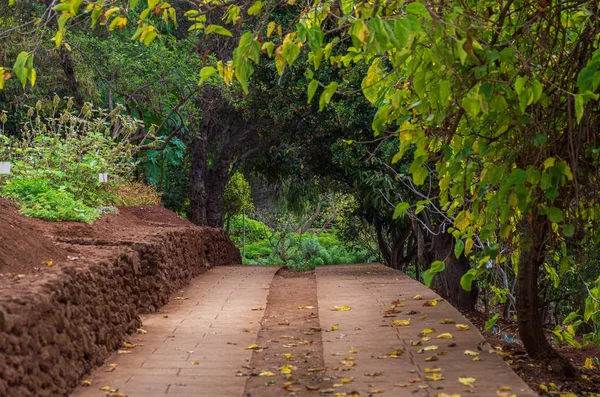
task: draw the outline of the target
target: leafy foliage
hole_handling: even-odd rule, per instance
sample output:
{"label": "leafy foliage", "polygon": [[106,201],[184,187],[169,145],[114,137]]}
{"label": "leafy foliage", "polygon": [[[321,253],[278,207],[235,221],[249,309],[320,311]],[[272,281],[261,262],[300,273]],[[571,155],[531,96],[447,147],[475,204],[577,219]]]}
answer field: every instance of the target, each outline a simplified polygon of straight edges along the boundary
{"label": "leafy foliage", "polygon": [[[118,199],[110,188],[129,176],[134,165],[131,161],[132,149],[126,138],[136,130],[136,122],[128,117],[119,116],[118,111],[107,113],[87,105],[79,111],[72,110],[72,102],[68,101],[64,110],[60,111],[60,101],[57,96],[50,105],[50,116],[44,117],[44,105],[40,102],[28,111],[29,120],[22,127],[22,137],[10,137],[0,134],[3,145],[0,149],[0,157],[12,163],[12,173],[3,178],[1,188],[2,194],[22,204],[22,213],[50,220],[73,220],[91,222],[101,214],[93,208],[114,203]],[[111,181],[107,184],[99,183],[99,173],[108,173]]]}

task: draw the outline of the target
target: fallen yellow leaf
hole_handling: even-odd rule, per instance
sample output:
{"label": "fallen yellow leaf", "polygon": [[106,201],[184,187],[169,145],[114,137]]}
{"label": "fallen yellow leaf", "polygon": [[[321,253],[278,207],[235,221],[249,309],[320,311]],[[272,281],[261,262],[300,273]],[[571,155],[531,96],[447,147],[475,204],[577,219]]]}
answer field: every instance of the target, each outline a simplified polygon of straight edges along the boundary
{"label": "fallen yellow leaf", "polygon": [[432,345],[430,346],[425,347],[422,349],[420,350],[427,351],[431,351],[439,349],[437,345]]}
{"label": "fallen yellow leaf", "polygon": [[277,376],[276,375],[276,374],[270,371],[261,371],[258,376],[267,377]]}
{"label": "fallen yellow leaf", "polygon": [[136,347],[136,345],[128,342],[124,342],[123,341],[122,346],[129,349],[132,349]]}
{"label": "fallen yellow leaf", "polygon": [[578,397],[578,395],[572,392],[562,392],[558,395],[560,395],[560,397]]}
{"label": "fallen yellow leaf", "polygon": [[190,299],[186,297],[182,297],[178,296],[179,297],[175,297],[174,300],[185,300]]}
{"label": "fallen yellow leaf", "polygon": [[478,356],[479,354],[479,352],[477,352],[469,350],[465,350],[464,353],[466,355],[474,356]]}
{"label": "fallen yellow leaf", "polygon": [[399,349],[392,351],[389,355],[390,357],[395,358],[396,358],[404,353],[405,352],[401,349]]}
{"label": "fallen yellow leaf", "polygon": [[459,377],[458,380],[460,383],[466,386],[471,387],[473,383],[477,382],[476,381],[476,379],[471,377]]}
{"label": "fallen yellow leaf", "polygon": [[455,326],[457,330],[463,331],[471,329],[470,328],[470,326],[465,324],[456,324]]}
{"label": "fallen yellow leaf", "polygon": [[53,266],[53,261],[51,260],[46,260],[48,261],[44,261],[44,264],[48,266],[49,267]]}
{"label": "fallen yellow leaf", "polygon": [[423,298],[423,296],[419,294],[413,297],[415,298],[412,299],[417,300],[422,300]]}
{"label": "fallen yellow leaf", "polygon": [[300,305],[302,306],[298,306],[298,309],[314,309],[314,306],[306,306]]}
{"label": "fallen yellow leaf", "polygon": [[439,358],[436,356],[432,356],[430,357],[426,357],[425,360],[426,362],[430,362],[439,361]]}
{"label": "fallen yellow leaf", "polygon": [[436,373],[441,372],[441,368],[425,368],[424,371],[426,373]]}
{"label": "fallen yellow leaf", "polygon": [[443,333],[436,336],[437,339],[451,339],[453,338],[452,334],[448,333]]}
{"label": "fallen yellow leaf", "polygon": [[347,352],[351,354],[356,354],[357,352],[357,350],[353,348],[352,348]]}
{"label": "fallen yellow leaf", "polygon": [[347,311],[352,309],[348,306],[334,306],[334,311]]}
{"label": "fallen yellow leaf", "polygon": [[104,386],[102,387],[98,390],[105,391],[110,391],[111,389],[111,387],[109,386]]}
{"label": "fallen yellow leaf", "polygon": [[194,361],[192,362],[190,363],[194,365],[198,365],[201,363],[198,361]]}
{"label": "fallen yellow leaf", "polygon": [[334,324],[331,328],[330,326],[330,331],[335,331],[339,329],[339,324]]}
{"label": "fallen yellow leaf", "polygon": [[500,386],[498,389],[498,391],[510,391],[512,390],[511,387],[507,386]]}
{"label": "fallen yellow leaf", "polygon": [[430,300],[432,301],[427,301],[422,305],[425,307],[433,307],[437,306],[437,302],[439,301],[435,300]]}
{"label": "fallen yellow leaf", "polygon": [[426,328],[422,330],[419,336],[425,335],[436,332],[436,330],[434,329],[428,328]]}
{"label": "fallen yellow leaf", "polygon": [[289,365],[285,365],[279,368],[278,368],[282,374],[290,374],[293,370],[297,369],[296,367]]}
{"label": "fallen yellow leaf", "polygon": [[440,321],[440,324],[455,324],[455,321],[451,319],[444,319]]}
{"label": "fallen yellow leaf", "polygon": [[287,359],[288,359],[288,360],[293,358],[293,355],[289,353],[286,353],[282,355]]}
{"label": "fallen yellow leaf", "polygon": [[146,330],[139,328],[141,329],[138,329],[135,331],[139,334],[146,334],[147,332]]}
{"label": "fallen yellow leaf", "polygon": [[374,394],[379,394],[384,392],[384,390],[378,389],[372,389],[374,390],[370,390],[369,393]]}
{"label": "fallen yellow leaf", "polygon": [[88,378],[90,379],[85,379],[87,380],[82,381],[81,385],[85,387],[87,387],[91,386],[92,382],[92,378]]}
{"label": "fallen yellow leaf", "polygon": [[411,319],[408,319],[404,320],[395,320],[390,324],[393,326],[406,326],[410,324],[411,323]]}
{"label": "fallen yellow leaf", "polygon": [[354,380],[351,378],[343,378],[340,380],[342,384],[350,383]]}
{"label": "fallen yellow leaf", "polygon": [[117,354],[129,354],[132,352],[129,350],[119,350],[118,349]]}
{"label": "fallen yellow leaf", "polygon": [[257,350],[263,348],[257,344],[254,344],[249,346],[244,347],[244,349],[249,350]]}
{"label": "fallen yellow leaf", "polygon": [[432,375],[428,375],[424,377],[425,380],[436,381],[443,380],[444,378],[442,374],[438,373],[433,373]]}
{"label": "fallen yellow leaf", "polygon": [[590,370],[595,368],[595,367],[592,362],[592,360],[589,356],[588,359],[587,357],[583,366],[586,369],[590,369]]}

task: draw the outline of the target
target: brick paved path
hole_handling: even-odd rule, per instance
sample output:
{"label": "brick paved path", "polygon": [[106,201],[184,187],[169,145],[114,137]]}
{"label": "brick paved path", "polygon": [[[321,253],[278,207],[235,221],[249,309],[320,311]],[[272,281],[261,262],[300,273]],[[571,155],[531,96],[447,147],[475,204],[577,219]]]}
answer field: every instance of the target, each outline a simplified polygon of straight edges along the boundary
{"label": "brick paved path", "polygon": [[[331,375],[340,378],[355,378],[352,382],[338,389],[343,392],[358,391],[361,396],[368,396],[372,390],[385,390],[381,395],[398,396],[435,396],[440,393],[447,393],[449,397],[455,394],[481,396],[496,396],[500,386],[509,386],[512,391],[507,396],[515,394],[519,397],[537,396],[512,370],[498,355],[489,353],[490,346],[486,344],[478,350],[479,343],[484,340],[478,330],[455,309],[444,301],[437,302],[436,307],[422,306],[427,302],[441,297],[421,284],[398,272],[380,265],[354,265],[350,266],[331,266],[316,268],[320,320],[323,328],[339,324],[337,332],[323,333],[325,365],[331,369]],[[458,331],[455,324],[439,324],[444,319],[454,320],[457,324],[469,325],[470,330]],[[458,381],[459,377],[476,378],[473,387],[466,387]],[[395,317],[383,317],[394,301],[398,300]],[[430,340],[425,342],[419,335],[425,327],[436,331],[426,335]],[[411,324],[389,327],[393,320],[409,320]],[[428,381],[423,378],[441,373],[444,380]],[[333,311],[334,306],[350,306],[350,311]],[[453,339],[436,339],[441,333],[451,333]],[[399,349],[405,352],[392,359],[389,354]],[[342,363],[347,358],[353,359],[355,366],[347,366]],[[417,352],[428,346],[439,346],[436,350]],[[465,355],[466,349],[480,354],[476,356]],[[434,370],[440,369],[440,372],[425,372],[426,368]],[[414,300],[416,295],[421,295],[423,300]],[[419,346],[412,346],[411,341],[415,344],[420,341]]]}
{"label": "brick paved path", "polygon": [[[327,375],[336,383],[334,393],[357,392],[364,397],[380,391],[382,396],[496,396],[500,386],[510,387],[511,391],[506,396],[516,395],[520,397],[538,396],[510,368],[498,355],[489,353],[490,345],[480,345],[484,338],[460,313],[444,301],[437,302],[435,307],[423,305],[440,297],[419,283],[384,266],[371,265],[330,266],[318,268],[316,274],[320,324],[324,330],[335,329],[322,334]],[[233,266],[216,268],[200,276],[158,313],[144,317],[143,329],[148,333],[132,336],[130,342],[144,345],[132,348],[128,354],[113,354],[105,364],[118,364],[112,372],[106,372],[111,367],[102,367],[92,373],[92,386],[78,388],[71,397],[104,397],[107,393],[98,389],[105,385],[131,397],[182,396],[215,397],[242,397],[247,377],[236,377],[235,373],[250,362],[252,352],[243,348],[255,343],[268,292],[276,267]],[[445,318],[469,326],[469,330],[459,331],[454,324],[440,324]],[[281,389],[281,396],[303,396],[303,391],[289,392]],[[458,378],[475,378],[470,387],[461,384]],[[409,320],[409,325],[389,326],[395,320]],[[426,328],[435,329],[424,338],[418,335]],[[441,333],[451,333],[452,339],[436,339]],[[351,310],[335,311],[334,306],[348,306]],[[398,313],[386,314],[394,302]],[[434,345],[439,347],[434,350],[418,351]],[[465,354],[466,349],[479,354],[475,356]],[[427,376],[434,378],[441,376],[441,380],[427,380]],[[421,295],[423,300],[414,300],[416,295]],[[394,351],[398,357],[389,357]]]}
{"label": "brick paved path", "polygon": [[177,396],[218,397],[242,396],[246,378],[235,377],[235,373],[244,365],[248,365],[252,352],[243,348],[255,342],[260,320],[264,312],[269,286],[277,267],[230,266],[214,268],[193,280],[193,282],[158,313],[143,317],[143,329],[148,333],[134,335],[131,339],[132,343],[144,345],[135,347],[127,354],[114,354],[106,360],[106,364],[118,364],[113,372],[106,372],[109,367],[99,368],[92,373],[92,386],[78,388],[71,397],[104,397],[107,393],[98,389],[107,386],[131,397]]}

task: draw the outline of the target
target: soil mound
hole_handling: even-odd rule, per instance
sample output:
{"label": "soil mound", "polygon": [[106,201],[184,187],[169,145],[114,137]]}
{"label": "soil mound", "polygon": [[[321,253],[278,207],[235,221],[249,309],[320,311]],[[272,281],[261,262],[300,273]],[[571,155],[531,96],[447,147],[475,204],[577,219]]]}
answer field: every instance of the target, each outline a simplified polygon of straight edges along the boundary
{"label": "soil mound", "polygon": [[46,266],[45,261],[62,261],[66,260],[67,254],[65,250],[56,246],[52,241],[29,223],[24,216],[20,215],[12,204],[6,200],[0,198],[0,274],[28,274],[34,272],[36,268],[40,268]]}

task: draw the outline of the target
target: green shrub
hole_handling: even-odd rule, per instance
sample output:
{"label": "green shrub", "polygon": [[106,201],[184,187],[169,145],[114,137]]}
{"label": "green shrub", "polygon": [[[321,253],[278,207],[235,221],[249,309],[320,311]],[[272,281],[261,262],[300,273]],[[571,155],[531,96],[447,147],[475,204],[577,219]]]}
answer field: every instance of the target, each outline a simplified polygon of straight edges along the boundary
{"label": "green shrub", "polygon": [[[135,165],[132,161],[133,148],[128,139],[131,134],[137,132],[137,122],[131,118],[120,116],[118,109],[110,113],[103,110],[93,109],[90,104],[84,105],[80,111],[71,110],[72,104],[69,100],[65,110],[59,111],[60,98],[56,97],[51,104],[51,114],[44,118],[41,113],[44,106],[39,102],[27,112],[28,121],[24,123],[19,137],[7,137],[0,132],[0,159],[12,162],[12,174],[3,177],[0,187],[0,194],[11,199],[20,205],[23,214],[53,221],[70,220],[91,222],[101,214],[95,207],[104,207],[115,203],[117,198],[113,192],[131,173]],[[98,177],[100,173],[109,173],[109,183],[100,183]]]}

